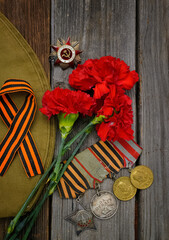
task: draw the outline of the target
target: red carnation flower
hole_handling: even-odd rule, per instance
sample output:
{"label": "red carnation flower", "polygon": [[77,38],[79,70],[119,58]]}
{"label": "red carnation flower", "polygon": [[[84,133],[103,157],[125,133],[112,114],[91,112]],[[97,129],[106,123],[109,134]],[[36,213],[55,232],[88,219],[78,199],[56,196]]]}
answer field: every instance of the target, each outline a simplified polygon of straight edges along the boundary
{"label": "red carnation flower", "polygon": [[52,112],[50,106],[50,104],[51,100],[50,102],[51,93],[48,89],[44,94],[42,100],[42,105],[43,107],[39,109],[44,115],[48,116],[49,120],[51,118],[52,114]]}
{"label": "red carnation flower", "polygon": [[126,123],[125,126],[123,122],[118,122],[118,120],[114,118],[113,120],[112,118],[112,122],[106,122],[108,123],[103,122],[98,126],[96,128],[98,136],[100,137],[102,141],[106,141],[106,139],[114,141],[121,139],[127,140],[128,141],[133,139],[134,138],[133,135],[134,131],[132,130],[131,125]]}
{"label": "red carnation flower", "polygon": [[132,101],[125,93],[124,95],[124,90],[117,88],[116,94],[114,95],[109,94],[106,98],[104,102],[104,104],[100,110],[99,109],[98,115],[103,115],[107,116],[107,119],[106,119],[100,124],[96,127],[98,135],[101,139],[101,140],[105,141],[106,139],[115,141],[121,138],[126,140],[130,140],[133,139],[133,131],[131,127],[133,122],[133,120]]}
{"label": "red carnation flower", "polygon": [[97,116],[101,115],[105,115],[106,117],[110,116],[114,113],[114,109],[116,113],[121,111],[122,108],[126,108],[127,106],[131,106],[132,100],[126,95],[124,90],[119,87],[117,87],[113,89],[114,90],[110,92],[108,96],[104,99],[102,107],[101,106],[97,113]]}
{"label": "red carnation flower", "polygon": [[78,66],[69,76],[69,82],[71,86],[77,89],[84,90],[82,91],[90,90],[92,87],[94,90],[94,97],[95,99],[99,99],[106,96],[111,90],[115,86],[119,86],[124,89],[128,89],[127,90],[131,89],[138,80],[138,74],[134,71],[130,71],[130,69],[128,65],[123,61],[118,58],[118,59],[111,56],[104,56],[106,57],[102,57],[99,59],[90,59],[86,61],[83,65],[78,65]]}
{"label": "red carnation flower", "polygon": [[40,108],[40,110],[43,114],[47,115],[49,119],[53,115],[59,114],[61,112],[66,113],[66,115],[72,113],[82,113],[83,115],[87,115],[91,116],[92,114],[92,108],[94,107],[95,103],[94,99],[88,94],[80,91],[72,91],[68,89],[62,89],[58,87],[59,88],[56,88],[52,91],[47,90],[44,95],[42,101],[42,108]]}

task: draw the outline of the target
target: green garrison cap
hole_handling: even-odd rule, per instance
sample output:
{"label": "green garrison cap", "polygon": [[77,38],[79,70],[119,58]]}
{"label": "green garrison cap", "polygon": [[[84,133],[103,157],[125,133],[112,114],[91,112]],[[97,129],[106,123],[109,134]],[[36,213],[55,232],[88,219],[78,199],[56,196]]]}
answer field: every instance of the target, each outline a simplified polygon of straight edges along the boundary
{"label": "green garrison cap", "polygon": [[[48,89],[50,89],[49,81],[46,76],[44,71],[37,57],[31,48],[25,40],[12,24],[8,21],[4,15],[0,13],[0,88],[7,79],[22,79],[28,82],[32,86],[37,102],[37,109],[34,120],[30,128],[30,131],[36,144],[38,150],[45,170],[48,168],[52,161],[54,152],[55,138],[55,130],[54,119],[49,121],[39,110],[44,92]],[[4,217],[15,216],[41,177],[43,175],[37,175],[37,176],[28,178],[21,163],[18,152],[16,154],[4,176],[0,176],[0,217]],[[26,93],[20,93],[9,94],[16,104],[18,108],[23,105]],[[4,122],[0,118],[0,141],[2,141],[6,134],[8,129]],[[44,183],[39,190],[29,205],[26,211],[29,211],[38,198],[42,190],[45,183]]]}

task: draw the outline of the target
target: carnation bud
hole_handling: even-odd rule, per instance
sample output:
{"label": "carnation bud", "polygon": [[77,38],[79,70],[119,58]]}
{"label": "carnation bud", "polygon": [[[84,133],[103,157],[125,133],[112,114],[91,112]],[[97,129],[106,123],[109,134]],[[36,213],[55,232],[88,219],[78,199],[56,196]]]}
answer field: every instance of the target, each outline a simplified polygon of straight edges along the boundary
{"label": "carnation bud", "polygon": [[107,116],[101,115],[99,116],[98,117],[96,116],[92,121],[93,126],[94,125],[102,123],[106,117]]}
{"label": "carnation bud", "polygon": [[71,130],[73,126],[79,115],[79,113],[76,114],[72,113],[66,115],[66,113],[62,113],[62,112],[57,115],[58,116],[59,124],[59,128],[61,132],[62,138],[66,139],[65,138],[67,137]]}

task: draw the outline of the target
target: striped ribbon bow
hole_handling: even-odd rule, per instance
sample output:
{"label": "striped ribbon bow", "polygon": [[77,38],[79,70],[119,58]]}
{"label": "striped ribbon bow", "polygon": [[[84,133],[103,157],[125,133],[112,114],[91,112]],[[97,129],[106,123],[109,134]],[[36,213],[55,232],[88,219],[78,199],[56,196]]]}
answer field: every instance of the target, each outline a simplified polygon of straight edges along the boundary
{"label": "striped ribbon bow", "polygon": [[[35,96],[33,91],[29,83],[23,80],[13,79],[8,79],[3,85],[0,91],[0,115],[2,119],[8,128],[8,130],[5,136],[0,144],[0,175],[3,176],[9,167],[17,151],[21,161],[26,173],[28,177],[31,177],[43,173],[43,166],[36,146],[32,136],[29,130],[34,119],[35,114],[37,106]],[[28,93],[23,104],[19,110],[16,105],[8,94],[12,93],[16,93],[18,92],[26,92]]]}

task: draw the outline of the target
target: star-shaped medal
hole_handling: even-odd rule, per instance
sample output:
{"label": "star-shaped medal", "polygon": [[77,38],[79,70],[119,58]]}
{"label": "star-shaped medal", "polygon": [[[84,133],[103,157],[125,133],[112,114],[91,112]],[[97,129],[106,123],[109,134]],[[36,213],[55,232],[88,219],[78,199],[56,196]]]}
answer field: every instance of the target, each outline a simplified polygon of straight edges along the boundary
{"label": "star-shaped medal", "polygon": [[54,63],[55,65],[59,65],[62,69],[65,69],[69,67],[74,67],[74,65],[77,65],[80,61],[81,63],[81,59],[79,54],[83,52],[79,50],[79,44],[77,41],[73,42],[70,42],[70,36],[67,40],[67,41],[64,40],[59,38],[56,45],[52,45],[51,47],[52,47],[54,51],[50,54],[50,59],[54,59]]}
{"label": "star-shaped medal", "polygon": [[79,209],[78,209],[73,213],[66,217],[65,220],[75,225],[75,228],[77,236],[82,232],[86,230],[96,230],[96,228],[93,220],[93,216],[91,212],[87,210],[80,204],[79,205]]}

